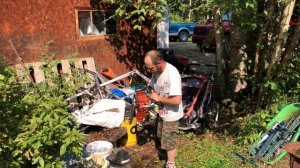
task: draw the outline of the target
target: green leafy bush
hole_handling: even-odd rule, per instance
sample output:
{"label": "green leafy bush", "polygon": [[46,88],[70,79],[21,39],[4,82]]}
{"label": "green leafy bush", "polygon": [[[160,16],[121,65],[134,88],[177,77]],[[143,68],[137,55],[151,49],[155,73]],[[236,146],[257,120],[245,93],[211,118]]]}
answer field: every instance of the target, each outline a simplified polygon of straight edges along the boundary
{"label": "green leafy bush", "polygon": [[243,113],[248,115],[240,120],[236,120],[235,127],[239,129],[238,133],[237,143],[247,145],[256,141],[259,136],[259,132],[265,131],[266,126],[279,110],[281,106],[291,103],[295,102],[299,102],[300,90],[300,59],[295,59],[285,65],[280,65],[284,68],[281,70],[285,73],[281,73],[275,78],[267,79],[261,84],[257,83],[257,87],[261,86],[262,90],[262,102],[256,102],[254,97],[252,101],[246,100],[243,101],[238,105],[243,106]]}
{"label": "green leafy bush", "polygon": [[[17,135],[21,130],[26,121],[29,117],[30,112],[29,108],[32,107],[28,105],[22,100],[26,95],[26,89],[20,84],[16,82],[15,76],[12,72],[4,63],[0,61],[0,93],[1,91],[0,98],[0,167],[4,167],[11,162],[12,155],[11,153],[14,148],[13,141]],[[24,108],[27,106],[28,108]]]}
{"label": "green leafy bush", "polygon": [[83,135],[78,131],[78,127],[74,121],[72,115],[68,112],[69,106],[65,98],[73,94],[88,80],[85,76],[72,76],[64,75],[64,78],[61,78],[59,73],[53,71],[53,67],[57,68],[58,61],[53,61],[54,56],[49,59],[45,59],[44,64],[41,68],[45,74],[45,82],[37,84],[30,83],[24,84],[18,83],[12,71],[8,69],[5,65],[1,64],[0,73],[0,90],[2,94],[0,96],[0,118],[1,122],[0,127],[0,167],[31,167],[34,165],[38,167],[61,167],[64,163],[61,158],[66,152],[80,155],[82,151]]}
{"label": "green leafy bush", "polygon": [[277,111],[277,107],[276,105],[274,106],[275,105],[271,106],[266,110],[261,110],[260,112],[253,114],[249,113],[246,117],[239,121],[237,119],[236,122],[238,124],[234,125],[234,126],[239,128],[238,135],[236,142],[241,145],[248,145],[254,142],[258,139],[261,132],[266,130],[266,127],[268,123],[272,118]]}

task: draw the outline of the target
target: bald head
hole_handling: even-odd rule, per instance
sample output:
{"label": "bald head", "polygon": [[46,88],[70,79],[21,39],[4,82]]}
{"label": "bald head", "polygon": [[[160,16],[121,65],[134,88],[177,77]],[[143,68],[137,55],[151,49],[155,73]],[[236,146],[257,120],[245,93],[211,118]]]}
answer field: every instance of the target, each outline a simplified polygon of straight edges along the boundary
{"label": "bald head", "polygon": [[147,52],[144,59],[145,64],[148,70],[152,72],[153,73],[161,73],[163,68],[164,68],[165,64],[164,60],[163,59],[162,55],[159,51],[155,50],[150,50],[152,51]]}
{"label": "bald head", "polygon": [[150,60],[153,64],[157,64],[158,61],[163,60],[162,54],[158,51],[156,50],[152,50],[148,52],[147,52],[145,57],[145,61],[146,59],[150,59]]}

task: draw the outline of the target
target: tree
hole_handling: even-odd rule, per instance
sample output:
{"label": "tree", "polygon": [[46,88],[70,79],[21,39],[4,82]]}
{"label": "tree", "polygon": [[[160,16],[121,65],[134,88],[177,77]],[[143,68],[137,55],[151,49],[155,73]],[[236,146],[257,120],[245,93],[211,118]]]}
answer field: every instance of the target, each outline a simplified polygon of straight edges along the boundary
{"label": "tree", "polygon": [[151,20],[152,22],[152,28],[155,29],[157,22],[163,18],[163,12],[165,11],[167,2],[166,0],[114,0],[99,0],[98,3],[106,4],[110,4],[113,5],[117,3],[118,7],[115,12],[115,15],[111,16],[112,17],[116,16],[116,15],[122,18],[122,19],[131,20],[132,24],[134,25],[134,29],[142,30],[143,25],[147,20]]}
{"label": "tree", "polygon": [[[299,28],[295,26],[292,30],[289,27],[289,23],[292,15],[299,16],[299,3],[295,5],[296,2],[292,0],[284,1],[265,1],[260,0],[252,2],[246,1],[232,1],[228,4],[213,1],[212,4],[216,4],[220,3],[222,7],[220,9],[232,11],[232,15],[230,39],[231,47],[229,57],[222,52],[222,37],[217,37],[219,35],[218,26],[215,25],[217,48],[217,58],[222,60],[223,65],[218,61],[219,66],[225,67],[224,71],[226,72],[226,68],[230,72],[224,81],[230,81],[226,86],[226,90],[231,90],[230,99],[233,96],[241,94],[245,94],[249,97],[250,96],[260,105],[265,105],[271,102],[274,97],[270,96],[269,92],[279,87],[276,83],[278,72],[279,67],[283,67],[278,63],[286,64],[285,61],[293,58],[292,55],[299,55],[299,53],[296,49],[299,39]],[[219,21],[216,17],[218,17],[215,12],[215,23],[217,25]],[[241,91],[246,89],[246,93]],[[296,10],[292,10],[297,6]],[[290,59],[285,58],[290,57]]]}
{"label": "tree", "polygon": [[221,99],[225,97],[224,96],[226,91],[226,78],[225,74],[226,69],[224,45],[223,46],[224,34],[224,30],[223,32],[221,17],[220,6],[216,5],[214,7],[214,17],[213,15],[214,21],[214,28],[216,43],[216,66],[217,64],[216,71],[216,79],[217,93]]}
{"label": "tree", "polygon": [[[276,92],[277,97],[281,93],[285,91],[287,83],[280,85],[276,84],[280,70],[286,66],[288,60],[294,60],[299,53],[297,49],[297,44],[299,44],[299,26],[295,26],[291,29],[289,24],[291,17],[297,17],[298,22],[297,25],[299,25],[299,10],[300,2],[293,0],[276,1],[274,0],[266,1],[262,0],[250,1],[242,0],[244,1],[234,0],[229,1],[211,0],[195,0],[191,1],[175,0],[168,1],[172,19],[177,17],[177,20],[183,20],[188,18],[189,13],[193,13],[193,16],[200,16],[204,21],[207,18],[213,18],[215,25],[215,34],[217,45],[217,86],[224,95],[222,98],[231,98],[243,96],[253,99],[256,104],[262,107],[274,100],[274,97],[269,92]],[[141,0],[137,3],[127,2],[119,0],[114,3],[120,4],[120,8],[116,12],[121,16],[123,16],[139,18],[140,14],[153,17],[159,21],[163,7],[157,10],[157,14],[153,15],[154,7],[158,6],[163,6],[168,2],[160,0],[154,0],[149,5],[149,1]],[[220,15],[228,12],[232,13],[230,40],[223,37]],[[224,48],[225,42],[229,42],[231,47],[229,52],[224,52]],[[128,9],[130,14],[125,14]],[[131,8],[123,8],[125,7],[134,6]]]}

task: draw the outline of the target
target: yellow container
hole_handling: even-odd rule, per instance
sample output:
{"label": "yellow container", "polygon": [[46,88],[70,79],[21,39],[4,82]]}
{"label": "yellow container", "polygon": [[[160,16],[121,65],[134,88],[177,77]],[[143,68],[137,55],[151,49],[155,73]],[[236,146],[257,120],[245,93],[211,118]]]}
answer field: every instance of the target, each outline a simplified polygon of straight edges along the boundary
{"label": "yellow container", "polygon": [[127,136],[123,139],[125,141],[122,141],[123,145],[128,146],[133,146],[137,144],[136,128],[137,122],[136,117],[135,117],[130,121],[129,122],[129,118],[125,118],[122,124],[121,123],[121,127],[126,128],[127,132]]}

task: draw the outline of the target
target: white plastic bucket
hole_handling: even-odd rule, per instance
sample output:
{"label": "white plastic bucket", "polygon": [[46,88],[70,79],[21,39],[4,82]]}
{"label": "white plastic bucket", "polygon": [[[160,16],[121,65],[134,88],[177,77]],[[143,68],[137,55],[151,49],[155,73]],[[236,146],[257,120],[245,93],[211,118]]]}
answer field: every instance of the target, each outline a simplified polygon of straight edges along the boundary
{"label": "white plastic bucket", "polygon": [[93,142],[92,142],[87,145],[85,150],[87,155],[89,156],[95,154],[102,156],[105,159],[110,153],[111,155],[111,153],[113,149],[113,144],[107,141],[95,141]]}

